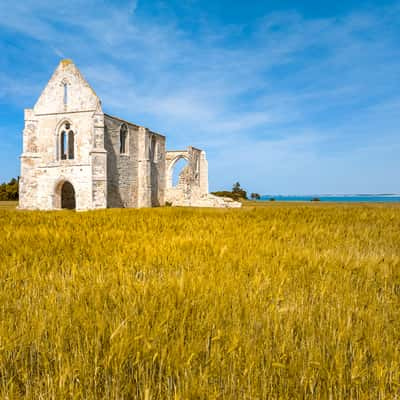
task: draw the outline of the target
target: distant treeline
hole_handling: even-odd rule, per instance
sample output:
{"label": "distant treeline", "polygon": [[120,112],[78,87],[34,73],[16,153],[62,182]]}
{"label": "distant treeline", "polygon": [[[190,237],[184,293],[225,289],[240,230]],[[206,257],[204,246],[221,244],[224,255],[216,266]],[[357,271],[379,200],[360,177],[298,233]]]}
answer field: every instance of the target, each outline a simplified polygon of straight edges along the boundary
{"label": "distant treeline", "polygon": [[[245,190],[241,187],[239,182],[236,182],[233,186],[231,191],[220,191],[212,192],[212,194],[222,197],[227,197],[232,198],[232,199],[237,201],[242,200],[248,200],[247,191]],[[251,193],[251,199],[255,200],[259,200],[261,196],[257,193]]]}
{"label": "distant treeline", "polygon": [[11,200],[13,201],[18,200],[18,187],[19,187],[18,183],[18,179],[12,178],[9,183],[4,183],[0,184],[0,201],[7,201]]}

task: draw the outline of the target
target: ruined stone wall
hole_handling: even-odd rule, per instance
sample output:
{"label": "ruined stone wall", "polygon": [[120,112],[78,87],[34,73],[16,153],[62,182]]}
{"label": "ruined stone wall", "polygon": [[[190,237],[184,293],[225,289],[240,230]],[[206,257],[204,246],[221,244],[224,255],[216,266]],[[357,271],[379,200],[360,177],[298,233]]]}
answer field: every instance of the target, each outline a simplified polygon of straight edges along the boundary
{"label": "ruined stone wall", "polygon": [[[107,184],[108,190],[107,194],[108,200],[107,207],[145,207],[158,206],[164,204],[165,158],[165,137],[147,129],[109,115],[105,115],[105,148],[107,152]],[[124,123],[127,129],[126,142],[126,152],[121,155],[121,129]]]}
{"label": "ruined stone wall", "polygon": [[151,206],[159,206],[164,205],[165,189],[165,137],[161,135],[155,133],[151,131],[148,131],[149,139],[149,150],[150,170],[151,200]]}
{"label": "ruined stone wall", "polygon": [[93,116],[93,124],[92,147],[90,154],[91,155],[92,177],[92,208],[107,208],[107,152],[105,149],[105,118],[103,112],[96,112]]}
{"label": "ruined stone wall", "polygon": [[[93,112],[50,114],[36,114],[31,110],[27,110],[26,115],[27,119],[24,131],[24,151],[21,157],[21,175],[20,208],[41,209],[52,209],[57,208],[55,200],[57,186],[62,180],[71,182],[75,188],[77,209],[87,209],[92,208],[92,175],[91,158],[93,123]],[[60,152],[61,142],[60,132],[65,123],[69,123],[74,135],[74,160],[62,160]]]}
{"label": "ruined stone wall", "polygon": [[[105,179],[106,171],[104,163],[105,159],[104,150],[100,144],[96,149],[99,153],[103,152],[96,165],[97,193],[97,203],[93,203],[93,165],[94,133],[101,139],[104,131],[101,121],[102,115],[100,101],[78,70],[70,61],[64,60],[60,64],[43,91],[33,109],[25,110],[25,127],[23,133],[23,152],[21,156],[21,173],[20,208],[31,209],[43,209],[48,210],[60,207],[59,196],[62,183],[68,180],[74,187],[76,198],[76,206],[79,211],[99,207],[104,207],[105,191]],[[62,159],[61,152],[61,134],[63,130],[73,132],[73,159]]]}
{"label": "ruined stone wall", "polygon": [[[237,208],[241,207],[241,203],[228,198],[223,198],[212,195],[208,193],[208,164],[205,152],[199,149],[189,146],[187,150],[181,151],[170,151],[166,152],[166,201],[175,206],[210,207],[225,208]],[[173,170],[177,161],[182,158],[187,160],[187,164],[181,172],[179,176],[178,184],[174,187],[172,183]]]}
{"label": "ruined stone wall", "polygon": [[[105,148],[107,152],[107,207],[138,207],[138,158],[139,136],[139,127],[112,116],[105,115]],[[121,128],[124,123],[127,129],[126,142],[126,153],[120,154],[120,138]]]}
{"label": "ruined stone wall", "polygon": [[[187,150],[181,151],[168,151],[166,154],[166,201],[171,203],[174,205],[191,205],[195,200],[208,193],[208,170],[207,161],[205,158],[205,152],[199,149],[189,146]],[[178,184],[174,187],[172,183],[173,170],[177,161],[183,158],[183,159],[187,160],[187,164],[180,174]]]}
{"label": "ruined stone wall", "polygon": [[[33,109],[25,110],[25,127],[23,133],[23,152],[21,156],[20,208],[49,210],[60,208],[62,204],[62,189],[67,181],[73,186],[71,205],[75,192],[76,210],[82,210],[111,207],[148,207],[164,205],[166,201],[174,205],[191,206],[229,207],[237,205],[208,194],[208,166],[204,151],[191,147],[183,151],[165,152],[165,137],[146,128],[103,113],[100,100],[76,67],[70,60],[62,60],[40,96]],[[178,186],[172,187],[173,166],[182,157],[189,163],[180,175]],[[121,126],[126,127],[125,149],[121,149]],[[62,139],[63,131],[73,136],[73,143],[69,141],[67,146]],[[68,147],[67,154],[62,150]]]}
{"label": "ruined stone wall", "polygon": [[84,78],[77,67],[71,61],[66,59],[61,61],[40,96],[35,105],[34,110],[36,114],[55,114],[67,112],[80,112],[84,111],[97,110],[101,107],[99,98],[89,84]]}
{"label": "ruined stone wall", "polygon": [[38,150],[38,143],[37,139],[38,131],[38,121],[32,109],[25,109],[25,126],[23,132],[23,151],[20,158],[21,164],[21,168],[19,184],[19,208],[26,209],[38,208],[37,202],[38,192],[38,179],[37,168],[40,164],[41,160],[41,155]]}

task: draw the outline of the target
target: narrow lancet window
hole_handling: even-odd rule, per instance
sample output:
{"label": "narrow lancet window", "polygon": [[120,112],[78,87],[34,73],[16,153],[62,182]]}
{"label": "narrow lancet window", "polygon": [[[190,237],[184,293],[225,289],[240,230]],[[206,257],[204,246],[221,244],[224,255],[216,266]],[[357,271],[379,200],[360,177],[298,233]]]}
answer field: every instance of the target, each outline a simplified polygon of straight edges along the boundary
{"label": "narrow lancet window", "polygon": [[61,132],[60,141],[60,156],[61,160],[71,160],[75,158],[74,156],[75,150],[75,137],[73,130],[70,130],[70,123],[66,122],[63,128],[65,129]]}
{"label": "narrow lancet window", "polygon": [[65,131],[62,131],[61,136],[61,158],[62,160],[66,160],[67,158],[67,135]]}
{"label": "narrow lancet window", "polygon": [[68,136],[68,159],[74,159],[74,135],[73,131],[69,131]]}
{"label": "narrow lancet window", "polygon": [[123,124],[120,129],[120,154],[126,154],[127,147],[126,145],[128,130],[126,124]]}
{"label": "narrow lancet window", "polygon": [[68,101],[68,87],[67,83],[64,83],[63,87],[64,89],[64,105],[67,105]]}

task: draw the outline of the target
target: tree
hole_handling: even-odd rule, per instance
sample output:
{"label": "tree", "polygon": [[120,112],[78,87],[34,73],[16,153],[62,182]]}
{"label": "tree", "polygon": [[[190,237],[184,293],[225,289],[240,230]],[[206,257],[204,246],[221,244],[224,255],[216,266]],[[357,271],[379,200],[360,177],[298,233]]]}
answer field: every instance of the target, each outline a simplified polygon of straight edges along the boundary
{"label": "tree", "polygon": [[260,194],[256,193],[251,193],[251,196],[250,196],[252,200],[260,200],[261,198]]}
{"label": "tree", "polygon": [[18,180],[14,178],[8,183],[6,183],[0,184],[0,201],[18,200],[18,191],[19,189]]}
{"label": "tree", "polygon": [[241,187],[239,182],[237,182],[233,185],[232,190],[233,198],[238,199],[247,199],[247,192],[243,189]]}
{"label": "tree", "polygon": [[236,201],[242,200],[245,199],[247,200],[247,192],[242,188],[241,187],[239,182],[236,182],[233,186],[231,191],[220,191],[210,193],[221,197],[227,197],[231,198]]}
{"label": "tree", "polygon": [[232,190],[233,194],[234,193],[239,191],[242,190],[239,182],[237,182],[233,185]]}

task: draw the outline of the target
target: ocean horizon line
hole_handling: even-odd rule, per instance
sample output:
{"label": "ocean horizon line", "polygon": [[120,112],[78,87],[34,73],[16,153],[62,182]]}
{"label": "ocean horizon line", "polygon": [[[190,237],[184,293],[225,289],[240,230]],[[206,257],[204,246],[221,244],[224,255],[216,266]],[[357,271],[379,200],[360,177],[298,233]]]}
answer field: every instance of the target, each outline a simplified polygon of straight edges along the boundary
{"label": "ocean horizon line", "polygon": [[266,195],[260,196],[259,201],[272,201],[303,202],[315,201],[326,202],[340,202],[344,203],[348,202],[355,203],[377,203],[381,202],[382,203],[387,202],[400,203],[400,194],[392,194],[385,193],[387,194],[322,194],[300,195]]}
{"label": "ocean horizon line", "polygon": [[319,193],[316,193],[312,194],[264,194],[260,196],[263,197],[270,197],[274,196],[279,197],[310,197],[314,196],[327,197],[399,197],[400,193],[366,193],[344,194],[334,194],[330,193],[324,194]]}

